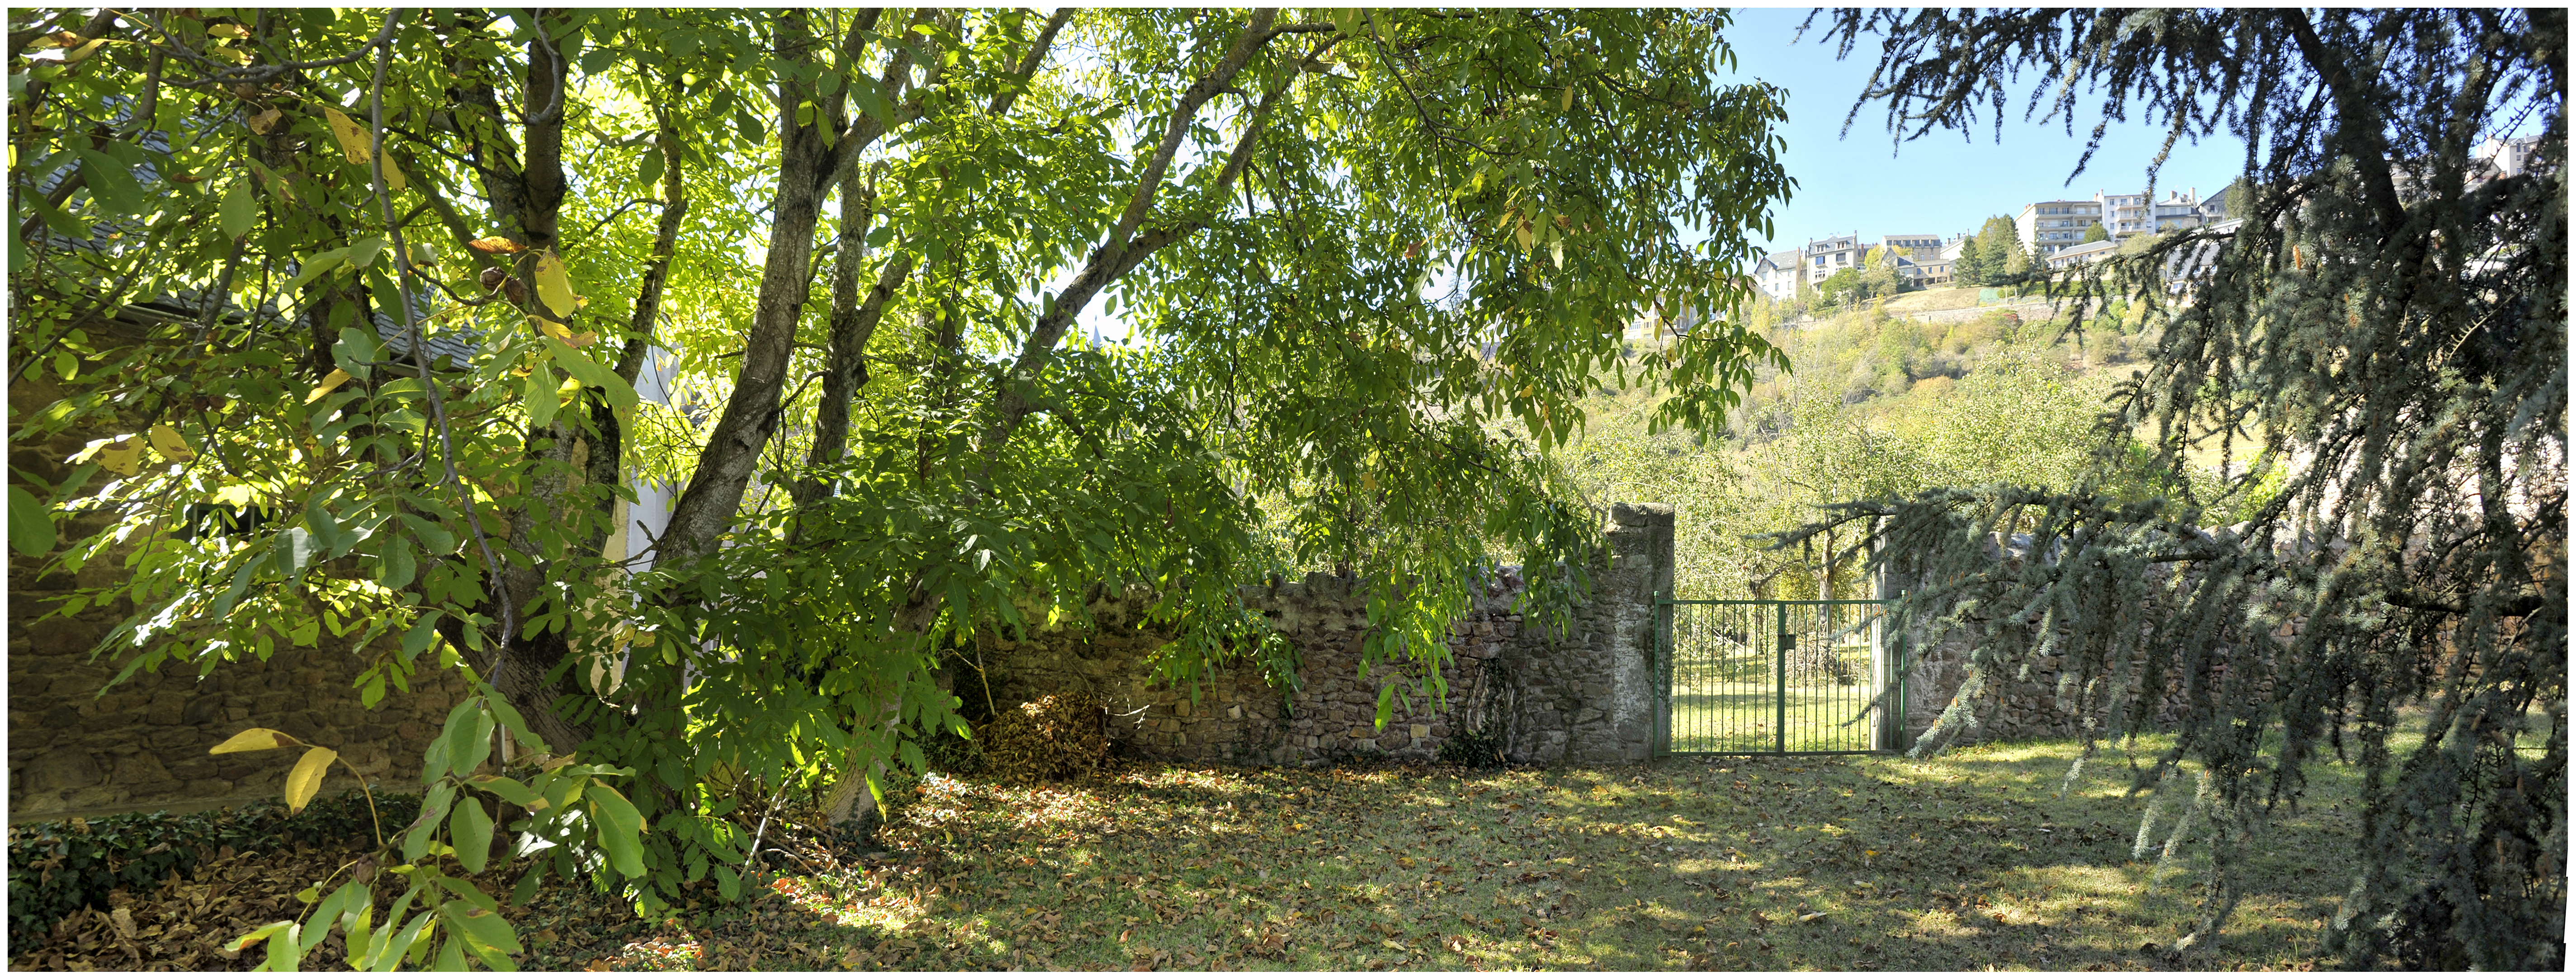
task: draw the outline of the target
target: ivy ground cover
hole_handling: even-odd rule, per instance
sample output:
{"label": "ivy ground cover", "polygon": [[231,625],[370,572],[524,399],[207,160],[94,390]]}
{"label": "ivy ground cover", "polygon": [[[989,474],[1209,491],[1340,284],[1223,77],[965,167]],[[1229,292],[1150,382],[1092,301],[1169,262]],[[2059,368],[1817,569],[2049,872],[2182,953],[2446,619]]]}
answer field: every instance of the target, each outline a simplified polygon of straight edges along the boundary
{"label": "ivy ground cover", "polygon": [[2254,881],[2219,947],[2177,955],[2168,948],[2188,925],[2203,877],[2188,847],[2164,864],[2161,844],[2180,807],[2166,813],[2144,858],[2133,857],[2145,798],[2127,798],[2125,765],[2100,758],[2060,796],[2073,742],[1969,748],[1929,762],[1880,757],[1676,759],[1639,767],[1485,772],[1408,768],[1246,770],[1141,766],[1075,784],[1025,787],[932,776],[910,793],[874,853],[796,835],[770,859],[786,868],[755,902],[686,909],[656,924],[539,926],[533,965],[566,968],[1666,969],[2301,968],[2314,963],[2316,931],[2349,877],[2352,786],[2341,771],[2314,783],[2299,809],[2277,811],[2273,837],[2257,850]]}

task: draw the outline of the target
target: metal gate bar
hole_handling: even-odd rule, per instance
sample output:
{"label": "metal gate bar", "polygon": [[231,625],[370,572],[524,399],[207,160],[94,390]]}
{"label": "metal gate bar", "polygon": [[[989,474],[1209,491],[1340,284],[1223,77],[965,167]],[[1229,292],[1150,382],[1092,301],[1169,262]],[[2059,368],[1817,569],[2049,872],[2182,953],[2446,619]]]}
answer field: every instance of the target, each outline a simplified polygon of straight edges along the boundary
{"label": "metal gate bar", "polygon": [[1887,751],[1879,696],[1891,674],[1881,657],[1881,600],[1681,600],[1658,597],[1655,652],[1661,682],[1654,729],[1657,754],[1842,754]]}

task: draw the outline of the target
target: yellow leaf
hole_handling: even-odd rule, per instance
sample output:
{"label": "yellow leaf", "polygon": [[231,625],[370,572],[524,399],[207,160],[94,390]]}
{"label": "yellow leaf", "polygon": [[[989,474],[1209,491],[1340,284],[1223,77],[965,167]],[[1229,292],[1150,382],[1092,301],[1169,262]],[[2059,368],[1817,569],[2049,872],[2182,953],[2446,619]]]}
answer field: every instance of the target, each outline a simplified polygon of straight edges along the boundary
{"label": "yellow leaf", "polygon": [[248,751],[256,751],[299,746],[304,743],[282,732],[265,728],[250,728],[239,733],[209,750],[209,754],[224,754]]}
{"label": "yellow leaf", "polygon": [[326,396],[353,378],[345,370],[334,369],[316,386],[308,394],[305,403],[310,404]]}
{"label": "yellow leaf", "polygon": [[189,462],[196,455],[173,426],[167,423],[153,425],[149,433],[150,442],[163,457],[174,462]]}
{"label": "yellow leaf", "polygon": [[276,127],[282,119],[282,110],[271,108],[249,117],[247,122],[252,131],[257,134],[266,134]]}
{"label": "yellow leaf", "polygon": [[62,64],[72,64],[82,61],[96,52],[108,40],[104,37],[89,40],[65,55],[62,60]]}
{"label": "yellow leaf", "polygon": [[1514,229],[1514,236],[1519,245],[1525,250],[1532,247],[1534,239],[1531,227],[1527,222],[1523,222]]}
{"label": "yellow leaf", "polygon": [[298,762],[288,775],[284,784],[283,795],[292,812],[300,812],[318,792],[328,766],[338,757],[335,750],[313,746]]}
{"label": "yellow leaf", "polygon": [[97,452],[96,457],[102,467],[121,476],[133,476],[137,471],[143,443],[128,437],[101,446]]}
{"label": "yellow leaf", "polygon": [[325,105],[323,109],[327,122],[349,163],[362,164],[367,162],[371,139],[367,129],[336,108]]}
{"label": "yellow leaf", "polygon": [[1574,96],[1574,86],[1568,85],[1564,90],[1560,110],[1562,112],[1570,112]]}
{"label": "yellow leaf", "polygon": [[574,298],[565,265],[559,256],[550,250],[537,255],[533,271],[533,276],[539,297],[557,319],[569,315],[574,309]]}
{"label": "yellow leaf", "polygon": [[523,251],[525,246],[502,237],[488,237],[468,242],[467,247],[485,254],[510,254]]}

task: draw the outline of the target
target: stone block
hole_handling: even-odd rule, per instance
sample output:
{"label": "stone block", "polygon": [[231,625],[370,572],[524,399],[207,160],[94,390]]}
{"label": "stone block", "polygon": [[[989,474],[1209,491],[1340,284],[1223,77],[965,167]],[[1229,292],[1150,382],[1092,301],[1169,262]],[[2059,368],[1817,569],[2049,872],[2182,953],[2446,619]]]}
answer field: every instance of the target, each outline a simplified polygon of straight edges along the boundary
{"label": "stone block", "polygon": [[72,747],[64,747],[38,757],[26,767],[24,776],[27,788],[38,793],[95,786],[107,776],[90,752]]}
{"label": "stone block", "polygon": [[111,782],[130,788],[139,793],[145,792],[144,786],[171,782],[171,775],[156,755],[148,752],[128,755],[117,761],[110,777]]}

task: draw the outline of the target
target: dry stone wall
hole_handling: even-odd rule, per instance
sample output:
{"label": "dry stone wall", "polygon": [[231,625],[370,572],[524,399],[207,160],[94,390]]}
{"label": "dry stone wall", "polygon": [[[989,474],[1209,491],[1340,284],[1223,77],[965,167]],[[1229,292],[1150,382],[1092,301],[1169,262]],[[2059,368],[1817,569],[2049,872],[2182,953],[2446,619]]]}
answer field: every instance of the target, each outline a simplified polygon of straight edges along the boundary
{"label": "dry stone wall", "polygon": [[[373,782],[394,785],[416,781],[423,751],[465,689],[453,671],[424,671],[410,694],[391,693],[377,710],[364,708],[352,682],[366,661],[351,648],[284,648],[266,660],[229,664],[200,680],[182,663],[108,687],[118,664],[91,655],[92,647],[131,610],[118,605],[36,623],[76,587],[105,585],[124,571],[115,559],[93,563],[75,575],[44,571],[45,560],[9,552],[8,602],[9,818],[14,821],[168,807],[201,807],[275,796],[296,755],[289,751],[208,756],[207,749],[246,727],[269,727],[338,751]],[[11,442],[12,481],[41,496],[44,490],[17,481],[16,470],[58,481],[70,468],[63,462],[100,434],[69,434],[49,440]],[[10,406],[19,419],[62,396],[48,380],[22,380],[10,387]],[[344,768],[335,767],[324,785],[326,793],[357,785]],[[99,527],[93,518],[63,528],[67,538]]]}
{"label": "dry stone wall", "polygon": [[1590,568],[1594,593],[1572,611],[1570,628],[1557,636],[1512,609],[1524,585],[1515,568],[1490,581],[1451,630],[1447,697],[1401,702],[1384,730],[1374,726],[1380,688],[1391,678],[1404,690],[1419,689],[1419,679],[1400,674],[1411,664],[1380,664],[1363,676],[1359,653],[1367,634],[1366,593],[1353,580],[1323,574],[1244,590],[1246,604],[1263,611],[1300,654],[1302,687],[1286,700],[1248,663],[1222,666],[1194,700],[1186,688],[1154,683],[1145,664],[1165,638],[1138,629],[1124,605],[1105,601],[1093,608],[1099,627],[1087,632],[1051,631],[1020,638],[988,637],[959,658],[953,682],[967,696],[1010,706],[1053,693],[1079,691],[1097,695],[1112,712],[1112,739],[1134,757],[1244,764],[1302,764],[1373,753],[1413,760],[1436,759],[1441,743],[1473,730],[1499,736],[1506,759],[1524,763],[1612,764],[1645,760],[1651,747],[1653,598],[1672,589],[1672,510],[1661,504],[1620,504],[1612,508],[1606,549]]}
{"label": "dry stone wall", "polygon": [[[2064,656],[2052,655],[2029,661],[2027,673],[2017,669],[2005,676],[1989,678],[1987,688],[1968,692],[1976,723],[1959,735],[1961,743],[2071,737],[2083,734],[2089,724],[2082,699],[2067,681],[2072,667]],[[1967,690],[1969,650],[1998,631],[2017,631],[2002,638],[2013,648],[2027,648],[2030,625],[1983,619],[1933,635],[1918,627],[1906,665],[1902,745],[1911,746]],[[2133,662],[2127,681],[2129,703],[2153,712],[2152,724],[2171,724],[2181,717],[2187,706],[2189,678],[2169,674],[2162,679],[2160,697],[2145,698],[2144,666]],[[2303,624],[2295,621],[2282,626],[2267,639],[2232,637],[2215,651],[2216,670],[2223,673],[2234,656],[2288,646]],[[2089,722],[2098,731],[2108,723],[2107,696],[2098,691],[2090,700]],[[2060,648],[2071,642],[2066,632],[2059,630]],[[2154,625],[2142,623],[2139,628],[2151,632]],[[2257,695],[2268,693],[2268,687],[2257,687]]]}

